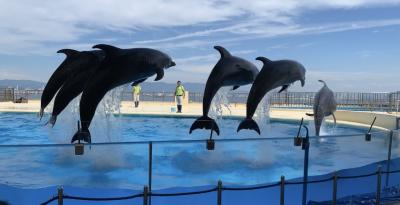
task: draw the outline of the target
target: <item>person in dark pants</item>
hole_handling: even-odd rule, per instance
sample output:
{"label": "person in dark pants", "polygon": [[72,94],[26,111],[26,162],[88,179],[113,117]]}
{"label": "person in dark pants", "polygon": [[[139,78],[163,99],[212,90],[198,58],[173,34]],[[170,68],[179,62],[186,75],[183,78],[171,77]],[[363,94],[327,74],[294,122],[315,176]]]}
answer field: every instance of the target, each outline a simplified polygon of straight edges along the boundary
{"label": "person in dark pants", "polygon": [[185,97],[185,90],[182,84],[181,85],[181,81],[177,81],[177,84],[175,92],[175,96],[177,104],[177,113],[181,113],[182,111],[182,104],[183,100]]}

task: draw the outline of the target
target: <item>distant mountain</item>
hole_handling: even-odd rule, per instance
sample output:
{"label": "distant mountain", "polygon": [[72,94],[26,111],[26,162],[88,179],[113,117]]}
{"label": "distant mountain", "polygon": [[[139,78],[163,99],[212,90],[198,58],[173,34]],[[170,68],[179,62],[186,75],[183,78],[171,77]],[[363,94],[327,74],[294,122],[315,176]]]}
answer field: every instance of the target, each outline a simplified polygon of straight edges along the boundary
{"label": "distant mountain", "polygon": [[20,89],[42,89],[45,85],[45,83],[37,81],[29,80],[19,80],[3,79],[5,80],[0,80],[0,87],[9,87],[14,88],[18,87]]}

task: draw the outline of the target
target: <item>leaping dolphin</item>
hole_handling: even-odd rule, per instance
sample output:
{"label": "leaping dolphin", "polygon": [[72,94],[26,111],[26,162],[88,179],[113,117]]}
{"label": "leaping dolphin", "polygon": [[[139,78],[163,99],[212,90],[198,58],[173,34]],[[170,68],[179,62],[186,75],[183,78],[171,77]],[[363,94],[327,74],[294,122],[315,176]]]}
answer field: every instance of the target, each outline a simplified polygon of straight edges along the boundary
{"label": "leaping dolphin", "polygon": [[81,51],[77,60],[80,61],[79,70],[71,74],[70,76],[62,86],[55,97],[53,109],[51,119],[50,117],[49,123],[54,126],[58,115],[66,108],[69,103],[83,91],[84,87],[88,80],[95,72],[104,58],[105,56],[104,51],[100,50],[94,50],[92,51]]}
{"label": "leaping dolphin", "polygon": [[316,137],[320,135],[320,129],[323,121],[325,117],[332,115],[332,116],[334,120],[334,124],[336,125],[336,118],[334,114],[335,110],[336,112],[337,104],[333,91],[327,87],[326,83],[322,80],[319,80],[319,82],[323,83],[323,86],[316,94],[314,99],[313,114],[309,114],[307,113],[306,115],[314,117],[314,121],[316,133]]}
{"label": "leaping dolphin", "polygon": [[110,45],[100,44],[92,47],[103,50],[105,52],[106,56],[97,70],[95,75],[92,76],[86,84],[81,97],[80,104],[80,119],[81,127],[72,138],[71,143],[77,140],[83,140],[90,143],[91,141],[91,136],[89,131],[89,127],[99,103],[106,93],[110,90],[121,85],[131,82],[136,81],[142,82],[152,75],[157,74],[156,81],[161,80],[165,74],[163,70],[176,65],[167,54],[157,50],[148,48],[143,48],[121,49]]}
{"label": "leaping dolphin", "polygon": [[43,91],[41,98],[41,107],[39,112],[40,120],[43,116],[44,110],[51,101],[57,92],[60,88],[65,82],[71,73],[71,71],[75,69],[77,63],[76,60],[77,59],[79,55],[79,51],[78,51],[71,49],[62,49],[56,52],[59,53],[64,53],[66,56],[65,60],[62,62],[51,76],[48,81]]}
{"label": "leaping dolphin", "polygon": [[272,61],[264,57],[257,57],[256,60],[262,61],[264,65],[260,72],[257,76],[250,90],[249,95],[247,99],[246,110],[246,116],[245,120],[240,123],[238,127],[237,132],[238,132],[242,129],[250,129],[254,130],[260,135],[260,130],[256,122],[252,118],[256,110],[258,105],[266,93],[278,87],[283,86],[279,92],[279,93],[287,89],[293,83],[298,80],[300,80],[303,87],[305,83],[305,74],[306,70],[301,64],[295,61],[290,60],[286,60]]}
{"label": "leaping dolphin", "polygon": [[215,121],[208,116],[208,114],[212,100],[214,96],[221,87],[228,86],[233,86],[233,90],[237,89],[240,86],[249,84],[253,82],[259,72],[256,66],[250,62],[244,59],[231,55],[226,49],[221,46],[213,46],[221,55],[220,59],[214,67],[210,74],[205,87],[203,98],[203,116],[197,119],[192,125],[190,129],[189,133],[196,129],[211,129],[219,135],[219,128]]}

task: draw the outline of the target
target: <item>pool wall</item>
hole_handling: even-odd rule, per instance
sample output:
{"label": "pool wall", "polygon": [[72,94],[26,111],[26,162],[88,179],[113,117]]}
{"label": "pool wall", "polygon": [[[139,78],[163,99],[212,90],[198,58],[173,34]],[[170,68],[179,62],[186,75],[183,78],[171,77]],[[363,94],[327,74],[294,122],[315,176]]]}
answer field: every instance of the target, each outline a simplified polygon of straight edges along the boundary
{"label": "pool wall", "polygon": [[[387,161],[381,161],[357,168],[349,169],[344,169],[336,172],[323,175],[309,177],[309,182],[321,181],[316,183],[309,183],[308,188],[307,201],[327,201],[332,200],[333,186],[332,178],[335,173],[338,177],[336,198],[342,198],[348,196],[353,196],[355,200],[353,202],[357,204],[370,204],[362,201],[357,201],[357,195],[368,193],[372,193],[386,188],[398,186],[400,178],[398,171],[400,168],[400,159],[394,159],[390,162],[392,170],[397,171],[390,174],[390,177],[386,185],[386,180],[389,175],[385,173],[379,176],[377,174],[378,167],[386,171]],[[260,189],[251,190],[240,190],[236,188],[250,188],[242,186],[240,187],[221,185],[225,188],[221,193],[220,197],[222,204],[250,204],[254,205],[263,204],[280,204],[280,200],[281,194],[279,185]],[[207,204],[217,204],[217,191],[183,196],[174,195],[164,196],[156,196],[161,194],[178,193],[199,192],[206,190],[214,189],[216,185],[193,187],[178,187],[159,190],[153,190],[152,204],[198,205]],[[40,204],[57,195],[57,187],[54,186],[45,188],[35,189],[25,189],[17,188],[6,185],[0,185],[0,199],[6,200],[11,204]],[[63,195],[78,197],[109,198],[129,196],[143,193],[143,190],[114,189],[100,188],[96,189],[65,186]],[[284,192],[284,200],[286,205],[294,205],[301,204],[302,178],[285,181]],[[100,201],[63,199],[68,204],[112,204],[116,205],[135,204],[143,204],[143,197],[136,197],[138,198],[115,201]],[[384,189],[380,200],[387,197]],[[257,186],[266,186],[276,184],[275,182],[270,184],[261,184]],[[379,184],[377,176],[381,178]],[[56,200],[50,204],[57,204]],[[226,189],[230,187],[234,189]]]}
{"label": "pool wall", "polygon": [[[142,115],[165,116],[194,117],[202,116],[202,103],[184,103],[183,108],[183,113],[177,113],[173,112],[173,108],[175,108],[175,104],[170,102],[141,102],[139,108],[133,108],[133,103],[130,101],[123,101],[121,104],[120,113],[130,115]],[[366,127],[370,125],[376,115],[377,119],[375,125],[376,127],[389,130],[396,129],[398,128],[398,123],[400,118],[400,114],[396,113],[375,112],[363,111],[357,111],[339,110],[335,113],[339,123]],[[0,112],[23,112],[38,113],[40,106],[40,100],[31,100],[27,103],[0,102]],[[305,115],[305,113],[309,113],[313,111],[309,109],[298,109],[272,108],[270,114],[271,118],[291,120],[298,120],[303,117],[307,120],[312,120],[312,118]],[[227,117],[240,118],[245,116],[246,108],[245,104],[238,104],[234,103],[230,105],[229,111],[226,107],[223,112]],[[332,116],[327,119],[332,121]]]}

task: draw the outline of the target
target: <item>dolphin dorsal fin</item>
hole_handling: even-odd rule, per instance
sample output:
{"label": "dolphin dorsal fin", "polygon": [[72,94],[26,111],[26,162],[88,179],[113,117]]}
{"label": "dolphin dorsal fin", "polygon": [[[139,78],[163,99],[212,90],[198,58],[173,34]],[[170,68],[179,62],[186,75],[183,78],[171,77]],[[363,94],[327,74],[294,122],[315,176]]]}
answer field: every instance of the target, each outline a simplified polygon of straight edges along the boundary
{"label": "dolphin dorsal fin", "polygon": [[263,64],[268,64],[272,62],[271,60],[265,57],[259,56],[261,57],[258,57],[255,59],[263,62]]}
{"label": "dolphin dorsal fin", "polygon": [[73,57],[79,55],[80,52],[76,50],[70,49],[60,49],[62,50],[58,50],[57,53],[63,53],[68,57]]}
{"label": "dolphin dorsal fin", "polygon": [[326,82],[322,80],[317,80],[320,82],[324,84],[324,86],[327,86]]}
{"label": "dolphin dorsal fin", "polygon": [[219,52],[221,56],[221,58],[229,57],[232,56],[229,51],[227,51],[224,47],[220,46],[214,46],[214,50],[215,48],[218,52],[219,50]]}
{"label": "dolphin dorsal fin", "polygon": [[115,54],[118,50],[119,52],[120,48],[110,45],[104,44],[98,44],[92,47],[93,48],[97,48],[102,50],[107,54],[105,55],[110,55]]}

